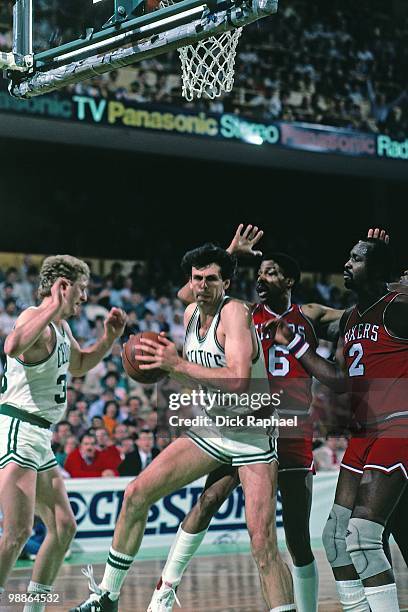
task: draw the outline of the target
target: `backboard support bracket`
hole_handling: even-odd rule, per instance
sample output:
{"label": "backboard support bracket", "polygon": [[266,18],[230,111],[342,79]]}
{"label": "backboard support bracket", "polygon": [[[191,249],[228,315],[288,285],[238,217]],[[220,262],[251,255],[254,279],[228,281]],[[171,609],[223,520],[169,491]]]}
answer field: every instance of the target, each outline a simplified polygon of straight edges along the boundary
{"label": "backboard support bracket", "polygon": [[145,4],[145,0],[114,0],[114,13],[112,17],[104,24],[103,28],[114,26],[143,13],[143,11]]}

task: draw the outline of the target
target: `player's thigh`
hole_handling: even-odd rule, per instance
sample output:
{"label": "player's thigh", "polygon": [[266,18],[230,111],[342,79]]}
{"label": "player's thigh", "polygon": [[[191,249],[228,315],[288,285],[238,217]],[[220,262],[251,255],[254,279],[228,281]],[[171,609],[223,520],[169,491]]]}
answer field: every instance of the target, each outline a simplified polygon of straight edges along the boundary
{"label": "player's thigh", "polygon": [[311,471],[303,470],[289,470],[278,473],[278,484],[281,495],[283,520],[285,529],[285,533],[288,530],[302,533],[309,532],[309,523],[312,501],[313,479],[313,475]]}
{"label": "player's thigh", "polygon": [[12,462],[0,470],[0,506],[3,516],[3,530],[23,527],[26,525],[31,531],[33,522],[36,491],[37,472],[33,469],[22,467],[17,464]]}
{"label": "player's thigh", "polygon": [[406,486],[406,480],[404,475],[400,469],[390,474],[375,470],[368,469],[364,471],[363,475],[360,481],[356,497],[352,516],[356,518],[361,518],[385,525],[387,521],[396,507],[400,498],[403,493]]}
{"label": "player's thigh", "polygon": [[345,468],[341,468],[339,474],[336,490],[334,503],[349,509],[352,510],[354,507],[362,475],[360,473],[351,471]]}
{"label": "player's thigh", "polygon": [[141,494],[147,503],[151,504],[168,494],[217,469],[222,464],[203,451],[187,437],[177,439],[164,449],[134,481],[127,487],[127,496],[136,493]]}
{"label": "player's thigh", "polygon": [[276,543],[276,532],[275,525],[277,482],[278,464],[274,460],[271,464],[258,464],[239,466],[239,475],[244,492],[245,502],[245,509],[247,526],[252,539],[256,534],[263,538]]}
{"label": "player's thigh", "polygon": [[62,528],[74,530],[75,526],[75,520],[63,479],[57,467],[38,473],[37,481],[36,502],[36,512],[43,521],[48,530],[56,531]]}

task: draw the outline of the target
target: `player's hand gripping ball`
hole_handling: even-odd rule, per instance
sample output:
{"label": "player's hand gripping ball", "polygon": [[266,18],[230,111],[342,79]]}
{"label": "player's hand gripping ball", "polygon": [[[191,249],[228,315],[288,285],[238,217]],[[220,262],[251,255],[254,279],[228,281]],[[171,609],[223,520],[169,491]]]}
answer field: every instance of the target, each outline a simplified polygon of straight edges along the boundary
{"label": "player's hand gripping ball", "polygon": [[132,336],[128,340],[123,346],[122,351],[122,360],[123,366],[128,376],[134,380],[143,384],[151,384],[157,382],[169,374],[160,368],[156,368],[151,370],[141,370],[140,366],[144,362],[141,362],[136,359],[136,355],[142,355],[144,354],[143,350],[136,349],[136,346],[140,344],[141,337],[142,338],[158,342],[159,334],[149,331],[145,331]]}

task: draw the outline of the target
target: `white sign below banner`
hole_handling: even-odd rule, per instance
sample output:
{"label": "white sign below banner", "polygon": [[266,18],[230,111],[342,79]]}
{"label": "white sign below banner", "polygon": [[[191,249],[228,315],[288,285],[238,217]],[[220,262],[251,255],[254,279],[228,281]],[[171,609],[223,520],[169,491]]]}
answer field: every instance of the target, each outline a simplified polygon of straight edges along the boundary
{"label": "white sign below banner", "polygon": [[[126,486],[132,478],[85,478],[65,480],[69,497],[78,526],[74,549],[86,551],[108,550],[121,507]],[[205,477],[161,499],[152,506],[149,513],[142,549],[152,548],[169,545],[172,541],[180,523],[195,504],[204,487]],[[248,537],[245,521],[244,500],[241,487],[238,487],[222,506],[212,521],[205,542],[212,543],[216,540],[248,542]],[[311,523],[311,538],[320,538],[322,530],[332,504],[337,477],[337,473],[323,473],[314,476],[314,496]],[[284,541],[282,522],[281,506],[278,499],[277,515],[278,539]]]}

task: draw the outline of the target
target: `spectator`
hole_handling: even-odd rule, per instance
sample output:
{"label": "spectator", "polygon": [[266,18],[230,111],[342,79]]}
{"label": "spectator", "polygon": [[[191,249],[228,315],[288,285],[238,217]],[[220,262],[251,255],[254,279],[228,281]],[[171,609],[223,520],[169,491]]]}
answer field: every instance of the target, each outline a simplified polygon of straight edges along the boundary
{"label": "spectator", "polygon": [[340,468],[341,459],[339,459],[338,450],[338,440],[337,436],[327,434],[325,442],[322,442],[320,446],[313,450],[313,454],[316,471],[338,471]]}
{"label": "spectator", "polygon": [[10,333],[14,326],[18,316],[18,313],[16,301],[12,296],[5,301],[5,310],[0,316],[0,334],[5,337]]}
{"label": "spectator", "polygon": [[73,435],[73,429],[71,424],[67,420],[63,420],[55,425],[55,427],[52,438],[52,448],[55,453],[62,451],[68,438]]}
{"label": "spectator", "polygon": [[91,421],[91,429],[92,427],[95,431],[98,428],[103,428],[104,426],[103,418],[100,416],[94,416]]}
{"label": "spectator", "polygon": [[127,437],[122,440],[120,445],[116,445],[120,453],[122,461],[124,460],[127,455],[135,451],[135,442],[133,438],[131,437]]}
{"label": "spectator", "polygon": [[103,410],[103,419],[104,425],[110,437],[113,433],[114,429],[118,423],[117,418],[119,414],[119,406],[118,402],[112,400],[107,402]]}
{"label": "spectator", "polygon": [[123,423],[118,423],[115,427],[112,434],[113,441],[116,446],[120,446],[123,440],[127,438],[128,438],[129,434],[128,426]]}
{"label": "spectator", "polygon": [[124,461],[119,465],[118,469],[120,476],[136,476],[159,454],[159,450],[154,447],[154,438],[153,433],[149,430],[142,430],[139,434],[136,443],[136,450],[126,455]]}
{"label": "spectator", "polygon": [[71,427],[72,433],[78,438],[80,438],[87,428],[85,423],[82,419],[81,415],[78,410],[74,408],[69,411],[67,416],[67,420]]}
{"label": "spectator", "polygon": [[58,463],[60,467],[64,467],[67,456],[74,450],[78,447],[78,439],[73,435],[69,435],[65,440],[64,444],[62,446],[61,450],[55,452],[55,456]]}
{"label": "spectator", "polygon": [[161,429],[157,429],[157,430],[155,438],[156,442],[155,445],[156,447],[160,452],[170,444],[171,440],[171,435],[169,430],[164,428],[159,428]]}
{"label": "spectator", "polygon": [[96,447],[96,436],[86,433],[81,437],[79,447],[72,451],[68,456],[65,463],[64,468],[73,478],[96,477],[110,477],[118,475],[118,466],[120,462],[114,460],[111,453],[106,450],[98,451]]}
{"label": "spectator", "polygon": [[113,445],[114,443],[110,437],[107,431],[104,427],[100,427],[96,429],[95,428],[94,436],[95,434],[96,442],[96,446],[97,450],[101,451]]}

